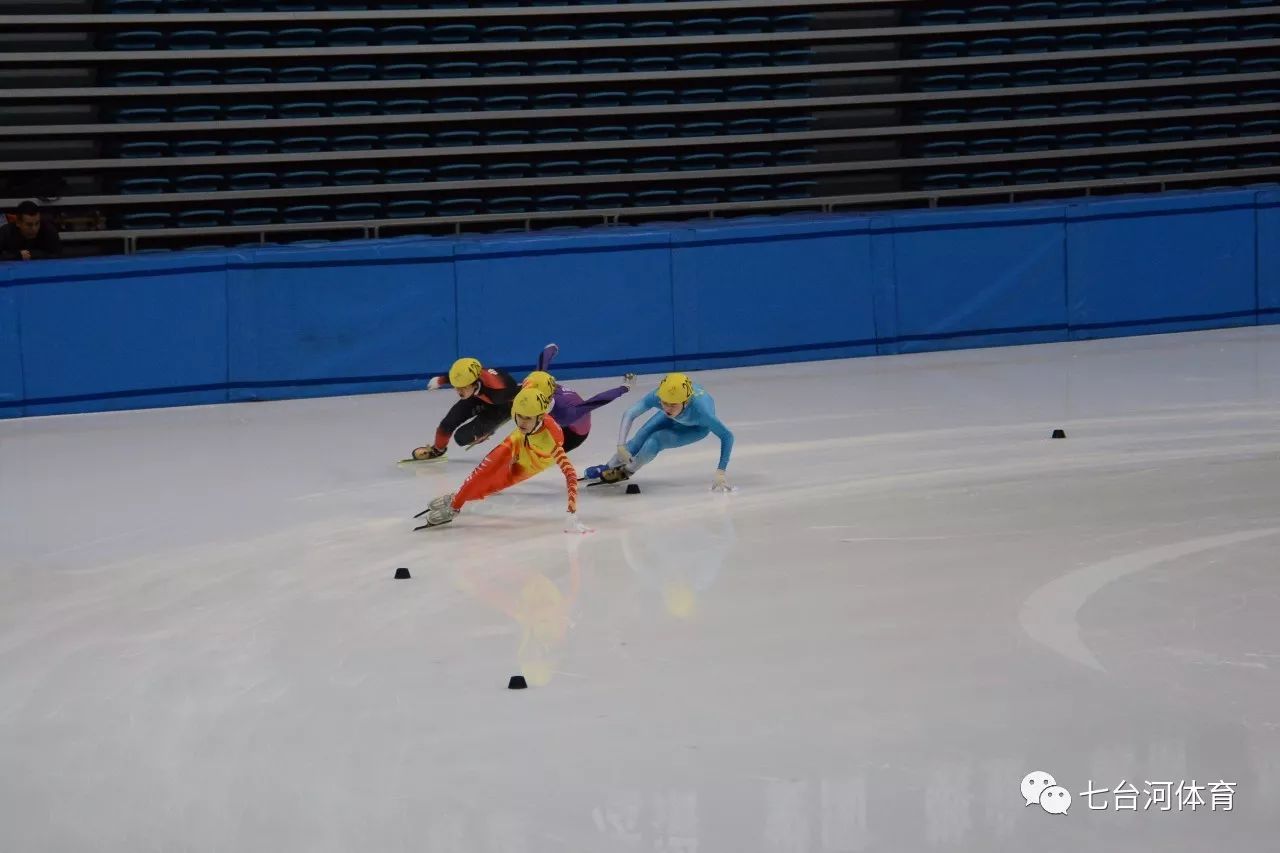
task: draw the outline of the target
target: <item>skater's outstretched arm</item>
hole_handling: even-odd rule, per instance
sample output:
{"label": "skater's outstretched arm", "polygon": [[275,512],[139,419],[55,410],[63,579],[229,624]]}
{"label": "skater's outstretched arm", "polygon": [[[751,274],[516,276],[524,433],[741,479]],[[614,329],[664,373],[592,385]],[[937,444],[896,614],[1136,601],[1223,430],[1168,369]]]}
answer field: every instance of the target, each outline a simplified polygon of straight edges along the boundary
{"label": "skater's outstretched arm", "polygon": [[620,425],[618,441],[619,446],[625,445],[629,436],[631,427],[635,419],[642,414],[652,409],[660,408],[661,404],[656,389],[647,394],[625,412]]}
{"label": "skater's outstretched arm", "polygon": [[550,373],[550,367],[553,360],[558,355],[559,349],[558,345],[554,343],[550,343],[543,348],[539,356],[536,370]]}

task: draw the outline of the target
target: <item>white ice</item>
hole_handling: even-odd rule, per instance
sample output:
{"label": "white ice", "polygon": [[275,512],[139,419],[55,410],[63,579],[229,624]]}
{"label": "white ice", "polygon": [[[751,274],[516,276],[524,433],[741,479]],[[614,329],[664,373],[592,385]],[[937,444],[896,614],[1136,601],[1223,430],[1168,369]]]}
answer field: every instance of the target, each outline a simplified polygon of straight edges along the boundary
{"label": "white ice", "polygon": [[[429,851],[433,853],[988,851],[1275,851],[1280,829],[1280,327],[699,372],[738,441],[729,473],[737,494],[712,495],[716,440],[664,454],[638,477],[640,496],[605,487],[583,490],[580,513],[597,532],[581,539],[561,533],[564,481],[553,471],[467,510],[447,529],[414,534],[412,514],[459,483],[481,455],[452,449],[449,463],[408,471],[393,463],[430,436],[451,395],[424,392],[0,421],[0,851]],[[1234,782],[1231,809],[1150,805],[1144,788]],[[1024,804],[1019,783],[1030,770],[1050,772],[1074,799],[1065,816]],[[592,439],[572,456],[580,468],[608,457],[626,398],[598,412]],[[1084,791],[1134,784],[1137,809],[1117,812],[1114,797]],[[535,686],[508,692],[508,677],[522,672]],[[612,384],[600,379],[569,383],[588,391]]]}

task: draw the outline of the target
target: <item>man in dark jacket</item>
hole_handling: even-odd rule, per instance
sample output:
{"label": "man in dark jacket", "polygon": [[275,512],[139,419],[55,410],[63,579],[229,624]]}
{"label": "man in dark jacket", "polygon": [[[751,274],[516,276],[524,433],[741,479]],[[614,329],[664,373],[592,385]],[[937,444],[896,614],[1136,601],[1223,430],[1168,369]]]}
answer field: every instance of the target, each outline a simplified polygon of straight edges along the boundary
{"label": "man in dark jacket", "polygon": [[43,220],[39,207],[32,201],[25,201],[18,207],[14,221],[0,227],[0,259],[7,261],[26,261],[61,257],[62,249],[58,229],[50,222]]}

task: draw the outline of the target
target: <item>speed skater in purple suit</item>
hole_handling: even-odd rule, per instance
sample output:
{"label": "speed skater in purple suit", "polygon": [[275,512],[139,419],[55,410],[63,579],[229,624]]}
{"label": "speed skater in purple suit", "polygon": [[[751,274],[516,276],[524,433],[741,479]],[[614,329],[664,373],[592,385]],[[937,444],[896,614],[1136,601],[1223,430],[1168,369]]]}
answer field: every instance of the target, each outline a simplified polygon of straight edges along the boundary
{"label": "speed skater in purple suit", "polygon": [[545,347],[539,357],[536,370],[530,373],[522,382],[523,387],[533,387],[551,399],[551,407],[547,413],[560,425],[564,433],[564,450],[568,452],[581,445],[586,439],[591,429],[591,412],[613,401],[630,390],[635,380],[635,374],[629,373],[624,376],[622,385],[609,389],[584,400],[577,392],[558,383],[548,371],[560,348],[552,342]]}

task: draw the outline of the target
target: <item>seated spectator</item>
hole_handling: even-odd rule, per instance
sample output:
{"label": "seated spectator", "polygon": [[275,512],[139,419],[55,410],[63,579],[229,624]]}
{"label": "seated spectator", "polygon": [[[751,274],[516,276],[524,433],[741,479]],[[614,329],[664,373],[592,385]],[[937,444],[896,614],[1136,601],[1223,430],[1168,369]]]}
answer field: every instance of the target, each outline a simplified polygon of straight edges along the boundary
{"label": "seated spectator", "polygon": [[39,208],[34,201],[24,201],[17,209],[16,216],[9,222],[0,227],[0,259],[8,261],[26,261],[61,257],[62,250],[59,232],[54,224],[43,219]]}

